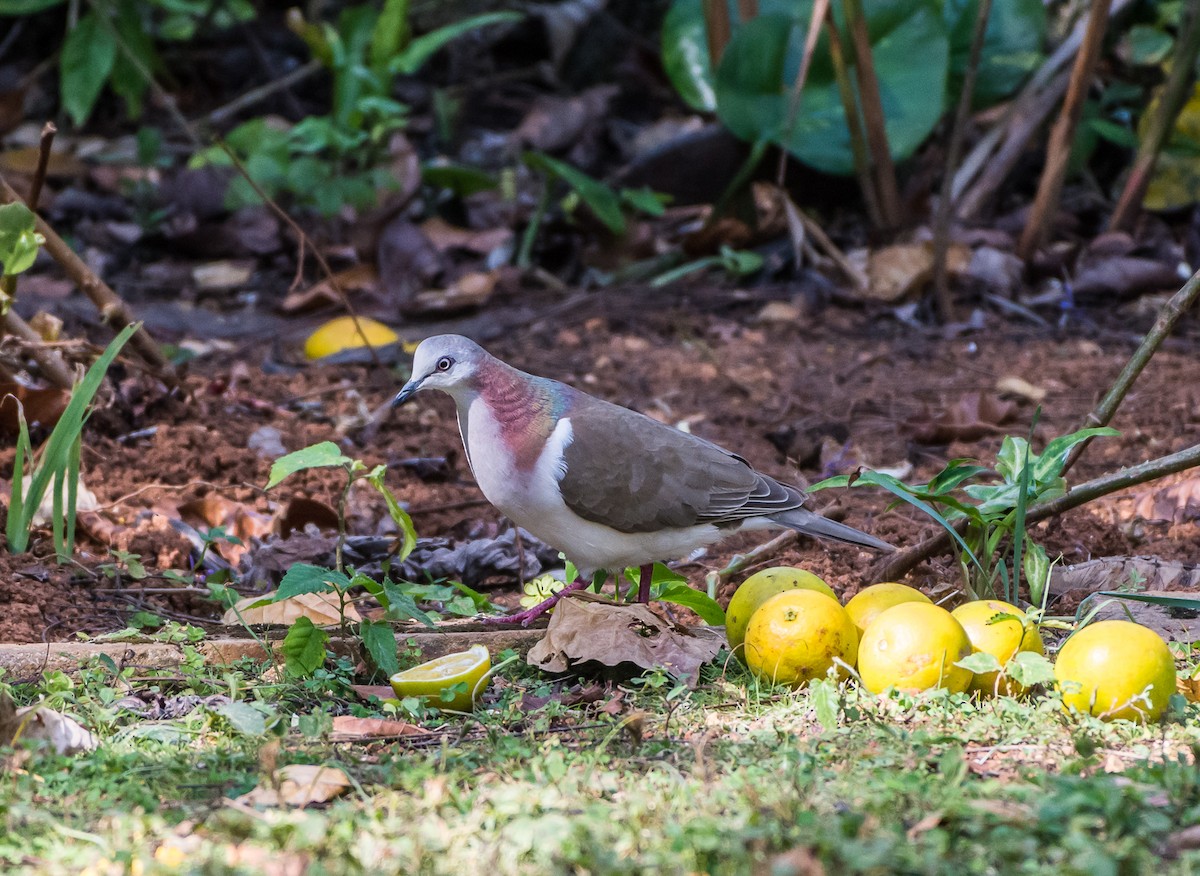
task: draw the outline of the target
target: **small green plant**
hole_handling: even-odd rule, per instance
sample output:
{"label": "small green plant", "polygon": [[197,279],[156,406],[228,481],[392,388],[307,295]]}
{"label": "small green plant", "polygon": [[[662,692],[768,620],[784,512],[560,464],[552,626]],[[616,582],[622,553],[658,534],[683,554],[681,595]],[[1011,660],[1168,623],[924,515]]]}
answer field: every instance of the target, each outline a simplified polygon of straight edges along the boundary
{"label": "small green plant", "polygon": [[[333,78],[331,113],[311,116],[294,125],[278,124],[260,118],[249,121],[230,131],[225,143],[245,164],[247,172],[268,195],[289,194],[301,205],[311,207],[324,216],[332,216],[347,204],[361,209],[376,203],[380,193],[400,186],[387,165],[391,135],[407,126],[407,107],[392,97],[397,77],[414,73],[440,48],[473,29],[521,18],[518,13],[502,12],[473,16],[414,39],[409,24],[409,0],[385,0],[381,10],[371,3],[343,9],[336,25],[308,21],[298,8],[289,12],[289,27],[305,41],[314,58],[328,68]],[[258,195],[245,179],[232,182],[227,197],[231,208],[259,203]],[[231,158],[220,146],[197,152],[190,165],[231,165]]]}
{"label": "small green plant", "polygon": [[[1042,605],[1051,566],[1045,549],[1030,537],[1025,525],[1026,509],[1032,504],[1049,500],[1067,492],[1063,469],[1071,448],[1093,437],[1119,435],[1117,431],[1106,427],[1085,429],[1050,440],[1040,455],[1033,452],[1027,439],[1008,435],[1004,438],[993,470],[965,458],[954,459],[926,485],[908,485],[893,476],[871,471],[833,477],[812,486],[812,491],[833,487],[873,485],[882,488],[926,514],[947,529],[960,549],[958,560],[966,593],[972,598],[997,597],[1015,605],[1022,573],[1028,585],[1032,604]],[[962,535],[954,527],[965,520]]]}
{"label": "small green plant", "polygon": [[[36,220],[33,212],[21,203],[11,203],[0,206],[0,273],[5,277],[12,277],[27,270],[33,265],[40,247],[44,243],[44,239],[36,230]],[[6,297],[0,297],[0,312],[6,311],[10,303]]]}
{"label": "small green plant", "polygon": [[[19,427],[6,529],[9,552],[22,553],[27,549],[33,528],[33,521],[48,489],[52,489],[52,528],[55,550],[61,563],[73,553],[83,427],[89,415],[89,407],[113,361],[140,324],[132,324],[121,331],[86,373],[73,392],[70,400],[42,449],[34,455],[23,408],[16,399]],[[30,477],[28,489],[24,482],[28,466]]]}

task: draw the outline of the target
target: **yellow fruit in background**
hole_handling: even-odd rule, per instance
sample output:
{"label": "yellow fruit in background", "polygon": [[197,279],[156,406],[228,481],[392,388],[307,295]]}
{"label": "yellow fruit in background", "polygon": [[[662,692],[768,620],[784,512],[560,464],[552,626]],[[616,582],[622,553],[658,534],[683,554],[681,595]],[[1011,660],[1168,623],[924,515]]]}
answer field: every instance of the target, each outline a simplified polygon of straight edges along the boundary
{"label": "yellow fruit in background", "polygon": [[752,615],[745,632],[744,653],[746,664],[757,677],[765,681],[799,687],[816,678],[823,678],[838,659],[853,667],[857,644],[857,633],[852,621],[837,601],[816,590],[796,588],[771,596]]}
{"label": "yellow fruit in background", "polygon": [[971,682],[972,672],[953,664],[971,654],[970,640],[961,624],[945,609],[927,602],[906,602],[885,610],[869,626],[859,646],[858,671],[866,687],[873,693],[880,693],[891,687],[910,692],[942,687],[954,692],[964,692]]}
{"label": "yellow fruit in background", "polygon": [[[979,600],[966,603],[950,613],[964,627],[974,652],[990,653],[1003,668],[1020,650],[1044,654],[1044,644],[1037,627],[1026,619],[1024,612],[1015,606],[999,600]],[[1027,692],[1024,687],[1001,673],[994,671],[975,674],[970,686],[971,690],[987,695],[997,694],[1019,696]],[[1002,614],[1014,615],[991,623],[992,618]]]}
{"label": "yellow fruit in background", "polygon": [[833,590],[819,577],[805,570],[793,567],[772,567],[758,572],[746,579],[738,588],[731,599],[726,612],[726,634],[731,650],[745,661],[741,648],[751,616],[765,601],[775,595],[793,589],[804,589],[821,593],[837,602],[837,597]]}
{"label": "yellow fruit in background", "polygon": [[319,359],[347,349],[369,346],[374,347],[381,346],[398,341],[400,337],[385,324],[366,317],[357,317],[358,328],[354,319],[348,316],[344,316],[328,321],[313,332],[306,340],[304,350],[306,358]]}
{"label": "yellow fruit in background", "polygon": [[929,597],[914,588],[896,582],[884,582],[867,587],[858,593],[847,602],[845,608],[857,627],[861,638],[872,621],[882,612],[895,605],[907,602],[915,602],[932,603]]}
{"label": "yellow fruit in background", "polygon": [[[466,651],[451,653],[392,675],[389,681],[398,698],[416,696],[427,700],[428,704],[443,710],[466,712],[472,710],[476,701],[487,685],[486,678],[491,667],[490,653],[484,645],[474,645]],[[442,691],[461,683],[465,683],[465,689],[454,692],[453,698],[448,701],[441,699]]]}
{"label": "yellow fruit in background", "polygon": [[1091,714],[1104,720],[1155,721],[1161,716],[1171,695],[1176,689],[1176,673],[1174,660],[1165,641],[1154,631],[1130,621],[1110,620],[1093,623],[1071,636],[1059,651],[1055,667],[1055,674],[1063,699],[1064,707]]}

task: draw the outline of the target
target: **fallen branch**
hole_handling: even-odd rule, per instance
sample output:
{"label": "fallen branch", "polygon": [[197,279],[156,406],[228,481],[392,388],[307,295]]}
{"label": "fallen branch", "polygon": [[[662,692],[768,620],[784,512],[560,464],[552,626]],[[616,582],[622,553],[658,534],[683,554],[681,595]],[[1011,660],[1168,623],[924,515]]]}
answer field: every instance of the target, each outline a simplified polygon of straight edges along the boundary
{"label": "fallen branch", "polygon": [[[1079,427],[1084,428],[1107,425],[1112,419],[1136,379],[1182,316],[1195,302],[1200,292],[1200,272],[1196,272],[1178,292],[1161,307],[1154,324],[1130,358],[1109,390]],[[1092,439],[1088,439],[1073,447],[1064,464],[1063,475],[1072,468]]]}
{"label": "fallen branch", "polygon": [[[1027,510],[1025,520],[1029,524],[1058,515],[1109,494],[1191,468],[1200,466],[1200,443],[1181,451],[1103,476],[1076,486],[1062,496],[1030,506]],[[910,548],[887,557],[870,571],[869,578],[873,581],[893,580],[905,574],[922,561],[947,550],[951,544],[951,536],[944,530]],[[964,519],[955,529],[961,533],[967,523]]]}
{"label": "fallen branch", "polygon": [[[67,275],[95,305],[102,320],[118,331],[133,323],[135,319],[127,303],[96,275],[47,222],[35,214],[36,231],[45,239],[44,250],[57,262]],[[131,345],[162,381],[174,388],[180,385],[175,370],[143,326],[131,337]],[[21,198],[0,173],[0,200],[4,203],[20,202]]]}

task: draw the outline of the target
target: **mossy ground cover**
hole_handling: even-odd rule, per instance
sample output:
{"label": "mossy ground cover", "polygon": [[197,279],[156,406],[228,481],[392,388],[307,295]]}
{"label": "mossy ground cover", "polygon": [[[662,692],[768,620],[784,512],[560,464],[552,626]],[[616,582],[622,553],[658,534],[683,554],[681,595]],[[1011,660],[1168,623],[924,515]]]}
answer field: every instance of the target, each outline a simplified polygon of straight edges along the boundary
{"label": "mossy ground cover", "polygon": [[[0,783],[0,870],[36,873],[1021,873],[1190,873],[1200,868],[1200,853],[1189,851],[1186,828],[1200,821],[1200,777],[1195,768],[1198,707],[1176,701],[1164,722],[1150,726],[1065,716],[1055,694],[980,702],[963,695],[879,698],[825,681],[801,692],[761,688],[732,662],[708,669],[694,692],[658,674],[581,697],[514,662],[505,667],[483,706],[472,715],[400,714],[357,698],[350,688],[353,667],[343,661],[304,681],[264,681],[263,666],[214,667],[196,661],[171,676],[94,664],[73,680],[59,673],[10,687],[20,703],[37,699],[76,716],[103,739],[97,751],[68,757],[40,751],[8,757]],[[301,809],[255,807],[235,799],[288,763],[328,764],[345,770],[352,787],[329,804]],[[329,729],[336,714],[413,718],[431,732],[401,739],[336,741]],[[179,717],[146,717],[128,709],[137,704],[154,716],[194,706]]]}

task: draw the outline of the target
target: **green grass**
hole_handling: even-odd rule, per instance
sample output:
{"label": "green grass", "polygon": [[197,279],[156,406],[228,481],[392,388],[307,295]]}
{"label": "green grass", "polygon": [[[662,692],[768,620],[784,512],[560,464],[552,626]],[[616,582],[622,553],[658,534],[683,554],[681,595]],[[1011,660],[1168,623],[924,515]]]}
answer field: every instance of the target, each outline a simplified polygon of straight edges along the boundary
{"label": "green grass", "polygon": [[[686,693],[659,675],[625,688],[625,710],[614,718],[593,705],[568,707],[556,700],[529,712],[520,699],[554,694],[555,685],[516,663],[506,669],[487,708],[470,718],[447,716],[428,722],[434,733],[418,742],[331,743],[319,730],[332,713],[380,714],[347,691],[351,667],[344,662],[303,683],[265,684],[255,666],[211,668],[194,661],[177,678],[145,682],[92,665],[74,682],[59,674],[12,691],[24,703],[46,694],[50,704],[77,715],[106,740],[97,752],[67,758],[37,752],[0,773],[0,871],[8,873],[264,873],[304,864],[306,873],[816,873],[898,873],[965,874],[980,873],[1130,874],[1200,872],[1197,852],[1167,858],[1172,833],[1200,820],[1200,776],[1192,765],[1197,707],[1152,727],[1065,717],[1054,697],[974,703],[960,695],[878,699],[847,689],[815,709],[812,694],[762,690],[734,668],[708,671],[701,689]],[[351,776],[356,787],[324,809],[259,811],[228,802],[258,783],[263,762],[337,764]],[[117,708],[132,690],[158,689],[162,696],[233,696],[263,720],[232,722],[217,699],[175,720],[148,721]]]}

